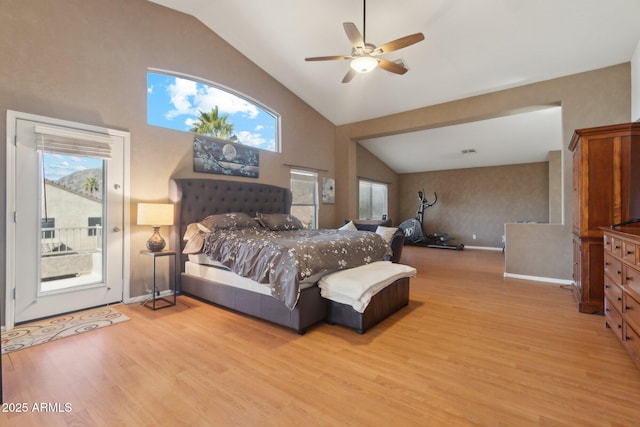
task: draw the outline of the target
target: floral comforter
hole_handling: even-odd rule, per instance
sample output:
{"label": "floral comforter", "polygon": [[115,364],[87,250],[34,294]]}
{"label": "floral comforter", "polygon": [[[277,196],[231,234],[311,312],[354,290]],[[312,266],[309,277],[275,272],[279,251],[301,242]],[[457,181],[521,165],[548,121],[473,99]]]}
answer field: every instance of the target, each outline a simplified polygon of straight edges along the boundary
{"label": "floral comforter", "polygon": [[234,230],[217,230],[206,235],[203,252],[211,258],[220,262],[236,274],[270,286],[271,295],[283,302],[291,309],[295,307],[299,294],[299,282],[312,277],[317,277],[335,271],[355,267],[384,259],[391,254],[390,246],[381,236],[373,232],[359,231],[342,231],[327,229],[310,229],[274,232],[266,229],[254,229],[249,228]]}

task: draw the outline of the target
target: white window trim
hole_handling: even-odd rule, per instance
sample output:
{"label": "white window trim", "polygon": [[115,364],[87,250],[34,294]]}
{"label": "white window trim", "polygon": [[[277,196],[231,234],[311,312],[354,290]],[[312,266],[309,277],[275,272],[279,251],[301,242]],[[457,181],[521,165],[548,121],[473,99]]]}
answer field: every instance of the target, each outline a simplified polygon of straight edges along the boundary
{"label": "white window trim", "polygon": [[363,178],[358,178],[358,215],[359,219],[382,219],[380,218],[361,218],[360,205],[360,183],[372,184],[376,185],[385,186],[386,190],[386,194],[385,209],[383,210],[388,211],[383,214],[388,216],[388,212],[389,184],[387,183],[377,181]]}
{"label": "white window trim", "polygon": [[[50,125],[64,127],[71,123],[78,129],[99,134],[104,134],[122,137],[124,146],[124,182],[122,188],[124,199],[123,224],[130,224],[130,134],[127,132],[45,117],[33,114],[7,110],[6,153],[6,195],[5,228],[6,232],[5,245],[5,327],[7,331],[14,327],[15,311],[14,296],[16,279],[15,262],[15,254],[12,249],[16,238],[14,216],[16,209],[15,177],[16,173],[16,124],[19,119],[41,122],[45,122]],[[123,229],[123,302],[127,303],[131,302],[130,291],[130,227],[126,226]]]}

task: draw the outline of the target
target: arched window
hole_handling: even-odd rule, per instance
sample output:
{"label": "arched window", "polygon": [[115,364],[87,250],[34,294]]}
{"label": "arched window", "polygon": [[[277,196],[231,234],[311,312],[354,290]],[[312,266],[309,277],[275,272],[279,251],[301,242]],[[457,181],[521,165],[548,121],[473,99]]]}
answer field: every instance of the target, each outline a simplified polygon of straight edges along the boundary
{"label": "arched window", "polygon": [[165,74],[157,71],[149,71],[147,92],[148,96],[148,124],[186,132],[192,132],[274,152],[280,151],[279,134],[279,116],[265,107],[247,97],[208,82],[197,81],[188,77]]}

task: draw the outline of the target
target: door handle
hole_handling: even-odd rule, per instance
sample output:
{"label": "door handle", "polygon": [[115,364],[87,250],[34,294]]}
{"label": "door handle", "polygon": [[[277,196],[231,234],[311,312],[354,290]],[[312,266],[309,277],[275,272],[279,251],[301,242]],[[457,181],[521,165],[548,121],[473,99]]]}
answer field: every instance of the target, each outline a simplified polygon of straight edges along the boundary
{"label": "door handle", "polygon": [[115,226],[112,228],[113,232],[120,232],[121,230],[122,229],[118,226]]}

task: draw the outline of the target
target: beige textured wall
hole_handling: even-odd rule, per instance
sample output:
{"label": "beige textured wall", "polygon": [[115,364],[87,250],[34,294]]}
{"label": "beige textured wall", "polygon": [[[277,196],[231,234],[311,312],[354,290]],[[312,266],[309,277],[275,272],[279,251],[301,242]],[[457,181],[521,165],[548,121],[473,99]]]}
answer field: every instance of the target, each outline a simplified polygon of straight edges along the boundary
{"label": "beige textured wall", "polygon": [[[571,278],[558,277],[557,253],[550,248],[557,244],[558,237],[564,233],[564,226],[560,224],[525,224],[507,223],[504,225],[506,238],[505,263],[505,273],[515,275],[530,276],[542,279],[553,279],[570,280]],[[533,246],[537,250],[532,250]]]}
{"label": "beige textured wall", "polygon": [[[4,3],[0,10],[0,54],[2,58],[0,77],[0,135],[6,135],[6,109],[129,131],[131,136],[131,219],[135,222],[135,210],[138,201],[166,202],[168,195],[168,181],[171,176],[185,177],[197,175],[212,178],[222,178],[218,175],[195,174],[192,170],[192,138],[190,134],[149,126],[146,122],[146,75],[149,68],[176,71],[208,80],[236,90],[263,103],[281,115],[282,153],[260,152],[260,182],[284,186],[289,186],[289,168],[282,164],[291,164],[326,170],[321,176],[334,177],[334,125],[327,120],[194,18],[143,0],[23,0]],[[138,250],[143,247],[149,233],[148,228],[129,224],[131,228],[131,296],[143,294],[142,274]],[[320,226],[332,226],[334,221],[334,205],[320,204]],[[1,174],[0,221],[5,222],[5,176]],[[5,248],[3,244],[0,251],[0,276],[5,276]],[[1,148],[0,163],[6,165],[6,148]],[[5,294],[3,279],[0,293]]]}
{"label": "beige textured wall", "polygon": [[572,278],[572,239],[569,226],[572,217],[571,194],[571,157],[567,147],[574,130],[579,128],[628,122],[631,115],[631,105],[630,62],[614,66],[478,96],[361,122],[336,127],[336,176],[340,177],[341,192],[337,193],[337,216],[348,217],[357,212],[356,140],[477,120],[517,112],[535,105],[562,105],[562,125],[563,149],[562,162],[563,184],[563,215],[561,228],[554,227],[550,243],[547,239],[533,239],[518,256],[525,259],[537,251],[547,251],[553,263],[552,267],[539,265],[540,270],[553,271],[552,277],[567,279]]}
{"label": "beige textured wall", "polygon": [[562,172],[562,151],[558,150],[549,153],[549,204],[549,223],[562,223],[562,185],[563,181]]}
{"label": "beige textured wall", "polygon": [[[504,233],[504,223],[522,221],[548,222],[549,193],[548,188],[548,162],[502,166],[462,169],[406,174],[400,174],[400,191],[399,198],[400,214],[403,219],[415,217],[418,205],[417,192],[423,188],[429,201],[434,199],[433,192],[437,193],[439,202],[424,211],[424,228],[426,233],[443,232],[468,246],[502,247],[501,238]],[[471,238],[475,233],[476,239]]]}

